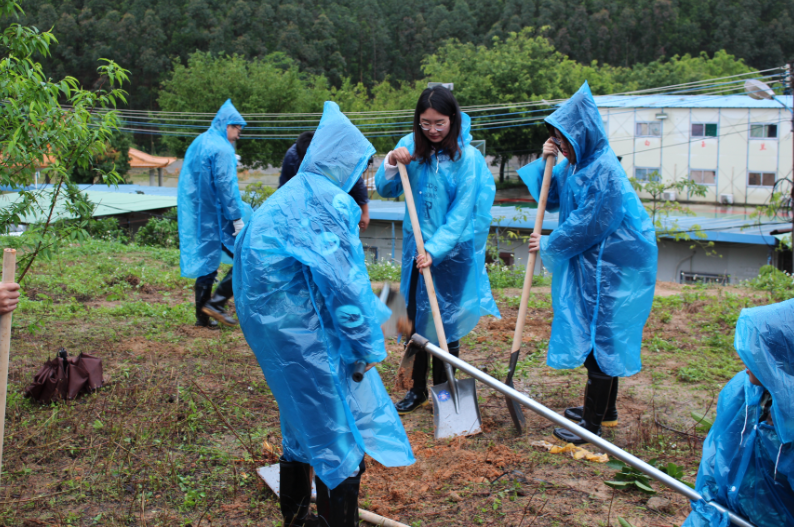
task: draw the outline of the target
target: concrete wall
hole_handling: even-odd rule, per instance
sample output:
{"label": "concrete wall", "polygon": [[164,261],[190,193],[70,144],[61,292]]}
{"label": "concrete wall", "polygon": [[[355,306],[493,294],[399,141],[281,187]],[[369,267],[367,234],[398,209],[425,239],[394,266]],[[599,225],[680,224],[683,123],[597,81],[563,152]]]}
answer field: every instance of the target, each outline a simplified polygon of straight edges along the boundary
{"label": "concrete wall", "polygon": [[[776,263],[777,254],[769,247],[757,245],[724,243],[716,243],[714,249],[715,255],[707,256],[705,250],[701,248],[691,249],[693,242],[665,240],[659,244],[658,271],[657,280],[679,282],[681,272],[728,276],[728,283],[734,284],[740,281],[756,277],[761,266]],[[377,259],[391,260],[392,247],[391,221],[372,221],[369,228],[361,237],[364,246],[377,250]],[[525,266],[528,256],[527,243],[521,239],[510,238],[504,229],[500,229],[499,244],[500,253],[512,255],[516,264]],[[402,226],[400,222],[394,222],[394,247],[396,262],[400,262],[402,251]],[[535,269],[535,274],[543,274],[542,263],[538,258]],[[496,244],[496,229],[492,228],[492,244]],[[521,231],[520,236],[528,236],[529,231]]]}
{"label": "concrete wall", "polygon": [[[700,108],[673,108],[655,109],[633,108],[600,108],[602,117],[611,145],[629,176],[634,176],[637,168],[657,169],[664,181],[678,181],[689,178],[692,170],[707,170],[716,172],[715,183],[707,185],[706,197],[679,196],[678,200],[718,203],[720,194],[733,194],[734,204],[763,204],[771,195],[772,187],[750,185],[749,176],[750,172],[775,173],[775,181],[792,177],[792,125],[789,112],[784,109]],[[777,126],[777,138],[754,138],[750,136],[751,124],[773,124]],[[717,124],[717,137],[691,137],[692,123]],[[636,124],[661,122],[661,136],[637,137]],[[655,115],[665,113],[668,117],[660,121]],[[640,193],[641,197],[650,198],[648,193]]]}

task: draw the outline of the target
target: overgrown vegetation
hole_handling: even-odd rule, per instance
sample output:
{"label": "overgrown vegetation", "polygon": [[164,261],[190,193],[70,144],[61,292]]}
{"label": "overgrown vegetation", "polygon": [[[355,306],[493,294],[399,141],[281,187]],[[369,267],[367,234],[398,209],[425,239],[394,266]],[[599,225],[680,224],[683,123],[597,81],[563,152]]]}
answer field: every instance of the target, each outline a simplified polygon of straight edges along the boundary
{"label": "overgrown vegetation", "polygon": [[143,246],[148,246],[168,248],[179,248],[179,237],[177,215],[177,208],[172,208],[164,214],[162,218],[153,217],[149,219],[145,225],[138,230],[135,236],[136,243]]}
{"label": "overgrown vegetation", "polygon": [[254,210],[263,204],[265,200],[271,196],[276,190],[275,188],[265,185],[261,182],[254,182],[246,186],[245,190],[241,196],[242,200],[250,204]]}

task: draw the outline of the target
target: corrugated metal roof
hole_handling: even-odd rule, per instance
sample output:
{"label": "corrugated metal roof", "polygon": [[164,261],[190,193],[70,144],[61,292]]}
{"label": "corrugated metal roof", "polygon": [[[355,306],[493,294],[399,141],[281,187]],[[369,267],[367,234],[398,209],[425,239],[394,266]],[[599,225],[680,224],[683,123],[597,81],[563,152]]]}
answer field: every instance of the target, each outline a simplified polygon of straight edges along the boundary
{"label": "corrugated metal roof", "polygon": [[[115,193],[130,194],[143,194],[147,195],[177,197],[177,187],[163,187],[132,184],[124,184],[117,187],[110,187],[104,184],[78,184],[79,191],[89,191]],[[24,190],[45,190],[54,187],[50,184],[39,184],[38,186],[32,185],[24,187]],[[7,186],[0,186],[0,190],[9,191],[19,191],[19,187],[13,187]]]}
{"label": "corrugated metal roof", "polygon": [[[734,218],[711,218],[700,216],[669,217],[666,221],[668,228],[691,233],[695,224],[707,236],[706,240],[718,242],[774,246],[778,242],[770,232],[777,229],[789,227],[790,223],[775,222],[753,227],[753,220]],[[509,228],[527,230],[533,230],[536,214],[536,209],[510,207],[492,207],[491,212],[493,218],[492,227]],[[370,218],[374,220],[403,222],[405,202],[388,202],[372,200],[369,206]],[[549,232],[557,228],[559,224],[559,213],[545,212],[543,230]]]}
{"label": "corrugated metal roof", "polygon": [[[679,96],[673,95],[640,95],[636,96],[600,96],[594,97],[599,108],[716,108],[773,109],[782,109],[782,105],[774,100],[756,100],[746,95],[683,95]],[[785,104],[788,108],[792,108],[792,96],[778,96],[777,100]]]}
{"label": "corrugated metal roof", "polygon": [[[119,193],[121,192],[93,191],[84,191],[88,200],[97,206],[93,217],[99,217],[167,208],[176,207],[177,203],[176,197]],[[52,219],[70,219],[76,217],[65,209],[63,205],[63,198],[59,197]],[[17,192],[0,195],[0,209],[6,208],[19,201],[20,196]],[[22,223],[28,224],[44,221],[48,213],[46,210],[24,217]],[[44,208],[48,207],[51,197],[51,189],[38,190],[39,201]]]}

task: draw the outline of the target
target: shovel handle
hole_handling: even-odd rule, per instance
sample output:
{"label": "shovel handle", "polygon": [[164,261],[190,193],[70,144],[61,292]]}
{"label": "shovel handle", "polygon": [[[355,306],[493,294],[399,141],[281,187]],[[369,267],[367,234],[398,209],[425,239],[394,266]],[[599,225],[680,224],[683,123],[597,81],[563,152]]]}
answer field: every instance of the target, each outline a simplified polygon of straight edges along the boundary
{"label": "shovel handle", "polygon": [[367,364],[363,361],[357,361],[354,366],[354,370],[352,376],[353,381],[359,383],[363,380],[366,369]]}
{"label": "shovel handle", "polygon": [[[528,257],[516,327],[513,340],[512,353],[520,350],[528,306],[528,300],[532,285],[532,280],[538,252],[530,252]],[[533,234],[541,234],[549,190],[552,177],[552,173],[555,160],[555,156],[547,156],[546,162],[539,200],[536,213],[536,217]]]}
{"label": "shovel handle", "polygon": [[[421,255],[426,255],[421,229],[416,210],[413,194],[405,165],[397,161],[397,166],[399,171],[402,185],[412,227],[417,247],[417,252]],[[442,320],[432,277],[430,267],[426,267],[421,270],[424,277],[432,312],[435,327],[439,340],[440,346],[444,351],[448,352],[448,348]]]}
{"label": "shovel handle", "polygon": [[[12,311],[0,317],[0,474],[2,471],[2,459],[6,404],[9,361],[12,320]],[[16,249],[5,249],[3,253],[2,280],[3,283],[11,283],[15,281],[16,259]]]}

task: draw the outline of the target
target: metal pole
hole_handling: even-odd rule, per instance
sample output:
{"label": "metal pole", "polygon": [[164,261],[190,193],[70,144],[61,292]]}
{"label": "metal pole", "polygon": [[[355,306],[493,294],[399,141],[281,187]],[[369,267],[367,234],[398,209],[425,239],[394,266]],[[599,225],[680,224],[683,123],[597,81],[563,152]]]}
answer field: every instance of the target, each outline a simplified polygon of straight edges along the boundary
{"label": "metal pole", "polygon": [[[570,421],[523,394],[511,388],[487,374],[439,348],[420,335],[414,334],[411,339],[417,346],[492,388],[520,403],[547,420],[576,434],[607,453],[651,477],[675,491],[694,501],[704,499],[699,493],[690,487],[655,468],[640,459]],[[714,501],[708,503],[721,512],[728,514],[732,523],[739,527],[755,527],[750,523]]]}
{"label": "metal pole", "polygon": [[395,226],[394,222],[391,222],[391,258],[392,262],[394,261],[395,257]]}
{"label": "metal pole", "polygon": [[788,65],[788,77],[790,90],[792,98],[792,107],[790,108],[792,112],[792,173],[791,177],[792,181],[790,210],[792,215],[792,232],[791,230],[792,251],[794,251],[794,62],[790,62]]}
{"label": "metal pole", "polygon": [[158,186],[161,187],[163,186],[163,169],[164,168],[160,167],[157,169],[158,177]]}

